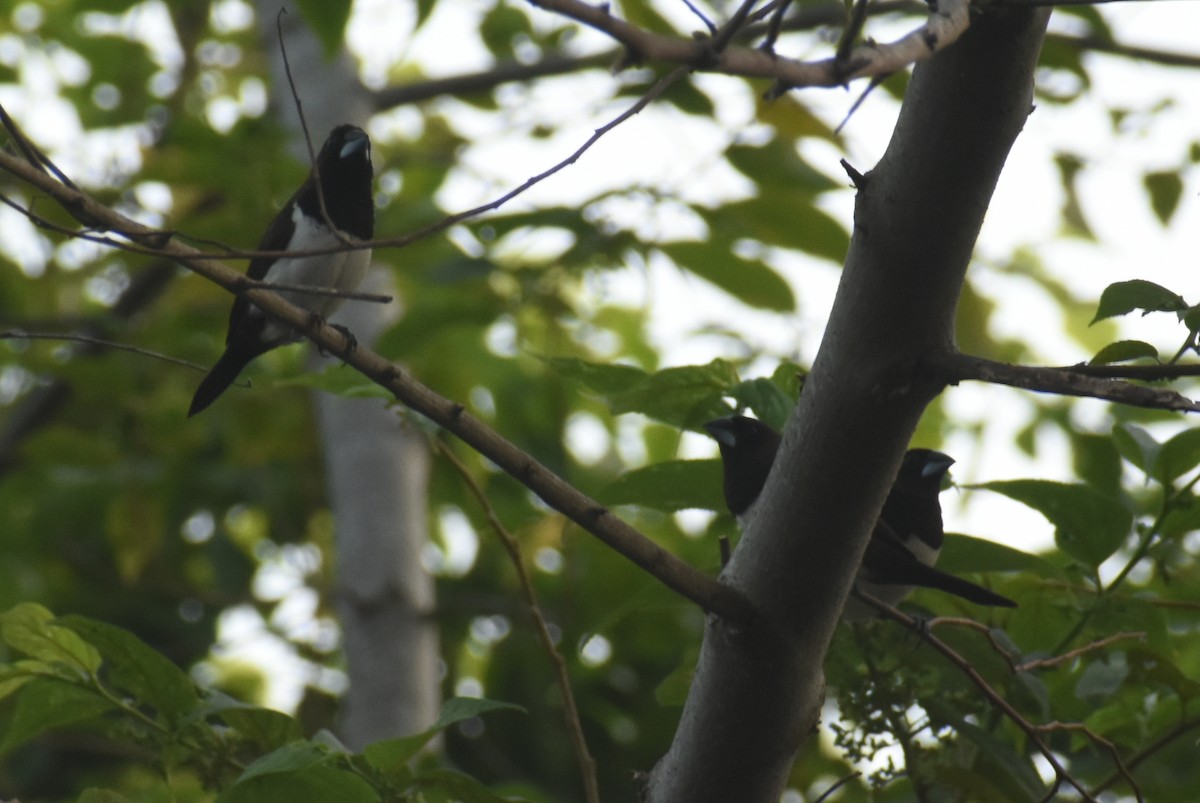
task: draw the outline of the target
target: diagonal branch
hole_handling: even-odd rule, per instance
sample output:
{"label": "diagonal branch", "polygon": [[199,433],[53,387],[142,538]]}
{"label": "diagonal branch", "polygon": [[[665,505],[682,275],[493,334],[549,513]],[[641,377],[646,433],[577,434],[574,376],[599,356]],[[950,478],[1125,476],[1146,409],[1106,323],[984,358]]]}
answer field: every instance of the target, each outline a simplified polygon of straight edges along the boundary
{"label": "diagonal branch", "polygon": [[0,168],[49,196],[79,220],[86,220],[182,265],[230,291],[241,294],[270,317],[287,324],[329,353],[342,355],[344,361],[394,395],[402,403],[450,431],[530,489],[549,505],[684,597],[734,623],[749,626],[757,621],[757,614],[743,596],[675,556],[611,513],[608,509],[575,488],[471,414],[460,404],[442,397],[386,359],[361,345],[351,350],[347,336],[271,291],[250,287],[245,276],[164,233],[126,217],[100,203],[82,191],[68,187],[21,159],[0,151]]}

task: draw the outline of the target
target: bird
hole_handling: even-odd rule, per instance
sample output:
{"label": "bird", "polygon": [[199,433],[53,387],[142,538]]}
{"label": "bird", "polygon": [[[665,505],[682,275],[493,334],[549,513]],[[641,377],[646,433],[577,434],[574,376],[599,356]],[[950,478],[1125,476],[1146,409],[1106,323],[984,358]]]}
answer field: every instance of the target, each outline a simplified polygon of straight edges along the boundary
{"label": "bird", "polygon": [[[355,125],[341,124],[332,130],[317,156],[313,171],[270,223],[256,250],[263,251],[299,251],[332,248],[350,242],[370,240],[374,234],[374,207],[370,142],[367,133]],[[291,327],[273,320],[241,295],[233,302],[223,354],[198,386],[187,414],[193,417],[213,403],[252,360],[271,349],[300,339]],[[372,254],[368,249],[307,256],[251,258],[246,275],[251,280],[353,291],[364,278]],[[291,291],[278,291],[285,299],[323,319],[337,310],[342,298]],[[318,177],[327,217],[322,212],[317,183]]]}
{"label": "bird", "polygon": [[[860,590],[890,605],[897,605],[917,586],[942,590],[982,606],[1017,607],[1016,602],[968,581],[932,567],[943,545],[944,532],[939,498],[942,481],[954,461],[947,454],[927,449],[912,449],[907,452],[872,531],[856,580]],[[746,416],[736,415],[712,420],[703,426],[717,442],[723,464],[723,491],[727,507],[743,527],[767,479],[782,437],[765,423]],[[842,617],[850,622],[875,616],[876,610],[865,602],[852,596],[847,601]]]}

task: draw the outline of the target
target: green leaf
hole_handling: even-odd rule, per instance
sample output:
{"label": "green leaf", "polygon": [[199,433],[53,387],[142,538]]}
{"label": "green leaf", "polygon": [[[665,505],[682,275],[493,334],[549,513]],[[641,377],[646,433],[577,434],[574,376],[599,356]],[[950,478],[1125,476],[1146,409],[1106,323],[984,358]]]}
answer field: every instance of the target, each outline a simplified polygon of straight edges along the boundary
{"label": "green leaf", "polygon": [[[56,668],[41,661],[31,660],[23,660],[13,663],[0,664],[0,701],[14,694],[27,683],[38,677],[61,677],[61,673]],[[63,679],[70,680],[75,679],[71,677]]]}
{"label": "green leaf", "polygon": [[61,624],[78,634],[99,650],[106,662],[107,678],[113,685],[135,697],[140,704],[152,706],[170,722],[176,725],[199,706],[199,697],[190,678],[167,658],[127,631],[106,623],[77,616],[68,616],[60,619]]}
{"label": "green leaf", "polygon": [[648,380],[650,375],[639,368],[616,363],[597,363],[575,358],[542,358],[552,369],[563,376],[580,382],[603,397],[626,391]]}
{"label": "green leaf", "polygon": [[346,398],[380,398],[391,401],[395,398],[392,392],[365,377],[357,371],[345,365],[338,364],[329,366],[319,373],[307,372],[285,379],[275,381],[272,386],[298,386],[322,390]]}
{"label": "green leaf", "polygon": [[59,679],[37,678],[25,683],[17,694],[7,700],[0,710],[0,754],[6,753],[49,730],[89,719],[114,708],[113,703],[89,689]]}
{"label": "green leaf", "polygon": [[76,800],[76,803],[133,803],[130,799],[113,790],[90,788],[83,791]]}
{"label": "green leaf", "polygon": [[706,421],[731,413],[730,406],[722,399],[739,381],[733,365],[721,359],[707,364],[669,368],[650,374],[630,366],[589,362],[573,358],[546,358],[546,362],[559,373],[581,381],[604,398],[614,414],[637,412],[671,425],[678,429],[696,429]]}
{"label": "green leaf", "polygon": [[1054,525],[1056,542],[1060,548],[1077,560],[1094,569],[1115,552],[1129,533],[1133,519],[1133,514],[1117,501],[1085,485],[1039,480],[1012,480],[991,482],[971,487],[997,492],[1022,503],[1040,512]]}
{"label": "green leaf", "polygon": [[1144,314],[1157,311],[1181,312],[1189,309],[1186,301],[1179,295],[1158,284],[1146,280],[1136,279],[1110,284],[1102,293],[1095,317],[1091,320],[1092,324],[1105,319],[1125,315],[1135,310],[1142,310]]}
{"label": "green leaf", "polygon": [[743,259],[714,244],[703,242],[682,242],[663,245],[662,250],[678,265],[713,283],[750,307],[782,312],[795,311],[795,298],[789,285],[780,275],[761,261]]}
{"label": "green leaf", "polygon": [[1182,315],[1182,321],[1189,331],[1193,333],[1200,331],[1200,305],[1194,305],[1186,310]]}
{"label": "green leaf", "polygon": [[1119,651],[1105,654],[1102,658],[1088,664],[1077,681],[1074,692],[1076,697],[1085,701],[1105,701],[1121,688],[1129,672],[1125,654]]}
{"label": "green leaf", "polygon": [[1084,160],[1077,155],[1068,153],[1060,153],[1055,156],[1054,160],[1060,175],[1060,179],[1064,192],[1064,202],[1061,212],[1065,233],[1091,240],[1095,240],[1095,235],[1086,218],[1081,204],[1077,178],[1084,168]]}
{"label": "green leaf", "polygon": [[438,730],[442,730],[452,725],[472,718],[499,711],[511,711],[526,714],[526,709],[519,705],[512,703],[484,698],[453,697],[443,703],[438,719],[433,727]]}
{"label": "green leaf", "polygon": [[598,501],[610,505],[633,504],[669,512],[692,508],[721,511],[721,460],[707,460],[675,460],[656,463],[627,472],[606,487],[597,495]]}
{"label": "green leaf", "polygon": [[445,800],[466,803],[511,803],[525,798],[502,797],[474,778],[459,772],[442,768],[435,768],[419,774],[416,780],[427,799],[440,800],[444,798],[431,796],[441,792],[445,794]]}
{"label": "green leaf", "polygon": [[615,414],[637,412],[678,427],[693,429],[712,419],[729,413],[729,406],[722,398],[738,381],[736,370],[731,363],[718,359],[704,365],[683,366],[664,369],[648,376],[646,380],[624,391],[611,395],[609,401]]}
{"label": "green leaf", "polygon": [[775,137],[759,147],[737,143],[726,150],[726,155],[732,166],[759,185],[768,184],[784,185],[792,192],[815,194],[839,188],[841,185],[810,166],[800,155],[793,140]]}
{"label": "green leaf", "polygon": [[795,95],[790,94],[768,99],[765,93],[757,93],[756,104],[756,116],[759,121],[774,128],[779,136],[775,138],[786,143],[808,137],[816,138],[837,144],[842,142],[834,130],[813,111],[808,104],[798,101]]}
{"label": "green leaf", "polygon": [[1136,340],[1121,340],[1109,344],[1102,348],[1088,363],[1093,365],[1117,363],[1144,358],[1148,358],[1158,361],[1159,356],[1157,348],[1147,342]]}
{"label": "green leaf", "polygon": [[718,210],[710,212],[699,210],[719,237],[730,240],[747,237],[767,245],[794,249],[821,257],[840,264],[844,258],[849,244],[849,237],[842,224],[828,214],[811,204],[797,203],[793,194],[783,187],[775,188],[765,187],[760,189],[759,197],[727,204]]}
{"label": "green leaf", "polygon": [[327,59],[331,58],[341,46],[345,29],[350,15],[352,0],[296,0],[296,6],[321,43]]}
{"label": "green leaf", "polygon": [[794,397],[790,397],[773,379],[758,378],[740,383],[730,390],[730,394],[741,406],[751,408],[758,418],[778,431],[782,430],[796,402]]}
{"label": "green leaf", "polygon": [[433,726],[414,735],[385,740],[368,745],[363,752],[363,756],[371,766],[392,776],[405,772],[407,763],[430,741],[444,729],[459,722],[496,711],[511,710],[525,713],[525,709],[513,704],[484,698],[452,698],[444,702],[437,722]]}
{"label": "green leaf", "polygon": [[318,764],[288,771],[274,772],[240,780],[217,798],[218,803],[297,803],[301,801],[335,801],[339,803],[379,803],[380,797],[366,781],[352,770]]}
{"label": "green leaf", "polygon": [[1158,456],[1162,447],[1151,434],[1142,428],[1132,424],[1116,424],[1112,431],[1114,445],[1122,457],[1148,475],[1152,475],[1154,466],[1158,463]]}
{"label": "green leaf", "polygon": [[529,18],[521,11],[506,4],[496,4],[482,19],[479,26],[479,33],[485,45],[492,55],[499,58],[511,58],[514,54],[513,43],[519,36],[528,36],[531,32]]}
{"label": "green leaf", "polygon": [[1051,564],[1039,556],[1027,553],[1005,545],[984,539],[955,533],[946,533],[943,549],[938,558],[938,568],[954,574],[1018,571],[1051,574],[1056,572]]}
{"label": "green leaf", "polygon": [[433,9],[437,0],[417,0],[416,4],[417,12],[417,18],[414,28],[419,29],[429,16]]}
{"label": "green leaf", "polygon": [[217,715],[246,739],[254,744],[263,752],[275,750],[303,738],[299,724],[294,718],[280,712],[244,703],[217,691],[209,691],[204,702],[205,713]]}
{"label": "green leaf", "polygon": [[1182,475],[1190,471],[1200,464],[1200,429],[1186,429],[1164,443],[1154,463],[1154,476],[1165,484],[1169,484]]}
{"label": "green leaf", "polygon": [[[939,701],[931,705],[934,709],[947,713],[953,722],[955,730],[965,739],[974,744],[979,751],[982,775],[990,782],[991,800],[1036,800],[1043,796],[1043,786],[1035,768],[1024,754],[1013,749],[1012,744],[997,738],[986,730],[965,720],[955,711],[945,711],[949,706]],[[965,785],[970,786],[980,784],[979,780],[967,779]],[[987,773],[989,765],[996,770]]]}
{"label": "green leaf", "polygon": [[247,767],[239,778],[238,783],[260,776],[277,773],[286,773],[321,765],[330,760],[332,756],[326,748],[308,741],[299,740],[280,747],[255,761]]}
{"label": "green leaf", "polygon": [[1143,178],[1143,182],[1150,197],[1151,206],[1155,214],[1164,226],[1169,224],[1170,220],[1177,208],[1184,188],[1183,181],[1179,173],[1172,171],[1147,173]]}
{"label": "green leaf", "polygon": [[[670,86],[662,96],[662,100],[672,104],[681,110],[689,114],[705,117],[711,117],[715,112],[715,108],[711,99],[690,81],[680,81]],[[644,87],[636,86],[626,88],[640,95],[644,93]]]}
{"label": "green leaf", "polygon": [[7,644],[32,658],[47,662],[67,665],[84,675],[94,675],[102,663],[101,654],[73,631],[54,623],[54,615],[44,607],[31,603],[22,603],[0,615],[0,635]]}

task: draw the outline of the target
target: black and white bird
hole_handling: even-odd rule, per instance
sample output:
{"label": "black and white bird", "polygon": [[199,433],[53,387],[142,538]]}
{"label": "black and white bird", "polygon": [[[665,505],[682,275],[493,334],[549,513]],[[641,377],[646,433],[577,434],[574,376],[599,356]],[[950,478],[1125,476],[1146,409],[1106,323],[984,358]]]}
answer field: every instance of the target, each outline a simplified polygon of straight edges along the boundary
{"label": "black and white bird", "polygon": [[[312,173],[271,222],[256,250],[263,251],[303,251],[338,247],[343,244],[337,232],[350,242],[371,240],[374,233],[374,210],[370,140],[365,132],[354,125],[343,124],[332,130],[315,161],[327,214],[336,232],[328,226],[318,198],[316,178]],[[232,306],[225,351],[195,391],[188,415],[192,416],[205,409],[222,394],[251,360],[274,348],[299,339],[290,326],[273,321],[250,302],[239,296]],[[250,261],[246,276],[252,280],[348,291],[353,291],[363,279],[370,263],[371,250],[364,249],[317,255],[289,257],[255,257]],[[343,300],[338,297],[280,290],[280,296],[324,319],[334,312]]]}
{"label": "black and white bird", "polygon": [[[891,605],[896,605],[917,586],[938,589],[984,606],[1017,607],[1015,602],[971,582],[932,567],[942,548],[944,533],[939,497],[943,478],[954,460],[945,454],[927,449],[914,449],[907,452],[873,530],[859,570],[857,583],[860,590]],[[723,463],[723,488],[727,507],[742,525],[763,488],[781,442],[780,435],[764,423],[746,416],[730,416],[709,422],[704,427],[718,443]],[[853,621],[875,616],[876,610],[853,596],[848,599],[842,618]]]}

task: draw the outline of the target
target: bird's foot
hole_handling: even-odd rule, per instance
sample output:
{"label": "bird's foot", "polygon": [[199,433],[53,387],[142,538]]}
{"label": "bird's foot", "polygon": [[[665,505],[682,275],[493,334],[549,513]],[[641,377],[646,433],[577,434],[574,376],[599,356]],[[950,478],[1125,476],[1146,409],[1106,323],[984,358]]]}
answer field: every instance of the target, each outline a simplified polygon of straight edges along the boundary
{"label": "bird's foot", "polygon": [[330,326],[341,333],[346,340],[346,344],[338,356],[344,358],[356,351],[358,344],[356,337],[347,327],[335,323]]}

